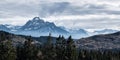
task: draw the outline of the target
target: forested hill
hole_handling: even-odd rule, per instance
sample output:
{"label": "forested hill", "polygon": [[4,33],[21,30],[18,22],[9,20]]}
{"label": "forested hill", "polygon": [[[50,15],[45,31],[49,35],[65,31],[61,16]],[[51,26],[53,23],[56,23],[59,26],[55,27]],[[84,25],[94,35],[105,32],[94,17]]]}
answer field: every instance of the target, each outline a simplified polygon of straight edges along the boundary
{"label": "forested hill", "polygon": [[[99,35],[92,36],[87,38],[83,38],[78,40],[74,40],[76,41],[76,44],[78,48],[89,49],[120,49],[120,32],[116,32],[116,33],[109,34]],[[43,43],[47,42],[47,40],[49,36],[45,36],[35,37],[29,36],[19,35],[15,35],[4,31],[0,31],[0,41],[5,40],[11,40],[14,42],[12,43],[16,45],[17,44],[23,44],[26,40],[30,39],[34,41],[33,42],[41,44],[45,44]],[[52,42],[55,43],[57,38],[58,37],[52,37],[51,35]]]}
{"label": "forested hill", "polygon": [[[47,38],[50,36],[45,36],[35,37],[22,35],[17,35],[3,31],[0,31],[0,41],[5,40],[10,40],[14,43],[13,44],[17,45],[19,42],[19,44],[23,44],[25,41],[29,39],[33,40],[33,42],[41,44],[45,43],[47,40]],[[56,40],[56,37],[52,37],[51,35],[52,41],[54,44]]]}
{"label": "forested hill", "polygon": [[20,36],[9,33],[4,31],[0,31],[0,42],[8,41],[9,40],[10,42],[11,40],[14,45],[23,44],[27,39],[24,38]]}
{"label": "forested hill", "polygon": [[[86,38],[81,39],[77,41],[78,45],[75,42],[72,38],[71,36],[67,39],[66,39],[62,36],[56,37],[58,38],[52,37],[50,36],[52,35],[46,36],[45,36],[37,38],[29,36],[24,36],[16,35],[2,31],[0,31],[0,60],[120,60],[120,50],[116,50],[114,51],[110,49],[116,49],[120,48],[120,32],[114,33],[115,34],[102,35],[98,35]],[[99,49],[104,49],[102,48],[106,49],[106,48],[110,50],[102,50]],[[82,49],[78,49],[77,46],[80,48],[84,48]],[[99,50],[96,50],[97,48]],[[94,48],[95,50],[93,50]]]}
{"label": "forested hill", "polygon": [[[39,38],[32,38],[34,37],[28,36],[24,36],[16,35],[2,31],[0,31],[0,60],[60,60],[58,59],[63,60],[65,59],[69,60],[74,59],[72,60],[76,59],[77,55],[76,57],[77,53],[76,55],[72,55],[77,52],[73,39],[72,40],[71,36],[66,40],[67,39],[63,39],[65,38],[60,36],[57,38],[51,37],[51,34],[48,36],[40,38],[41,39],[45,40],[47,41],[43,44],[41,44],[43,42],[41,42],[35,41],[38,40],[39,40]],[[37,40],[33,40],[35,39],[36,39]],[[52,41],[55,40],[57,41]],[[75,58],[70,58],[73,57]],[[37,43],[41,43],[39,44]],[[64,55],[63,53],[64,51]],[[62,52],[62,56],[61,54]],[[21,41],[23,42],[20,42]]]}
{"label": "forested hill", "polygon": [[[45,44],[43,43],[47,42],[47,40],[49,36],[45,36],[35,37],[30,36],[18,35],[20,36],[27,39],[30,37],[31,37],[31,39],[36,41],[39,42],[41,43],[39,44]],[[52,37],[51,35],[52,42],[55,43],[56,42],[56,38],[58,37]]]}
{"label": "forested hill", "polygon": [[83,38],[78,40],[77,43],[80,48],[89,49],[120,49],[120,32],[116,32],[116,33],[109,34],[99,35],[92,36],[87,38]]}

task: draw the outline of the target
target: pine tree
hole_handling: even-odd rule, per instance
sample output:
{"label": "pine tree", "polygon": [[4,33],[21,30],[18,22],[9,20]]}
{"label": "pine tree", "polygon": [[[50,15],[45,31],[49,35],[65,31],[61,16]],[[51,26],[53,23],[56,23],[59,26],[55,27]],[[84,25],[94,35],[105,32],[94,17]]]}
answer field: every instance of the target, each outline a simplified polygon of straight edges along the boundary
{"label": "pine tree", "polygon": [[56,40],[56,52],[57,56],[56,59],[59,60],[65,60],[65,56],[67,55],[65,55],[66,49],[66,42],[63,36],[61,37],[60,35]]}
{"label": "pine tree", "polygon": [[1,33],[0,36],[0,41],[2,41],[6,40],[6,37],[4,33]]}
{"label": "pine tree", "polygon": [[44,59],[45,60],[55,60],[56,56],[55,49],[52,39],[51,34],[49,34],[47,41],[44,45],[43,47]]}
{"label": "pine tree", "polygon": [[57,39],[56,37],[56,47],[55,45],[56,49],[56,56],[57,54],[56,58],[57,60],[61,60],[61,49],[60,42],[61,44],[60,39],[61,41],[61,37],[60,35]]}
{"label": "pine tree", "polygon": [[71,36],[70,36],[67,41],[67,49],[66,53],[67,51],[67,56],[68,60],[77,60],[78,56],[76,47],[74,42]]}
{"label": "pine tree", "polygon": [[17,49],[18,56],[17,54],[18,58],[16,59],[21,60],[37,60],[41,58],[40,55],[41,57],[41,52],[39,48],[36,46],[30,36],[27,41],[26,40],[23,46],[18,46]]}

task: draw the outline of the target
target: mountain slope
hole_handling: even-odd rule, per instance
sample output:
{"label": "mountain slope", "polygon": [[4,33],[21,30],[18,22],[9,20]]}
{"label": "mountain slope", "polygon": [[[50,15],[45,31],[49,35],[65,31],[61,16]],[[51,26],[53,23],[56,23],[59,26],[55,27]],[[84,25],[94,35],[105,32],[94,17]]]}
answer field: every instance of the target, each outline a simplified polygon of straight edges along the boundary
{"label": "mountain slope", "polygon": [[20,36],[9,33],[4,31],[0,31],[0,41],[11,40],[14,45],[15,46],[19,44],[23,44],[27,39],[24,38]]}
{"label": "mountain slope", "polygon": [[86,38],[83,38],[77,41],[77,43],[80,48],[91,49],[120,49],[120,32],[116,32],[118,33],[109,34],[101,35],[97,35]]}
{"label": "mountain slope", "polygon": [[118,32],[117,30],[107,29],[103,29],[105,30],[95,31],[94,34],[105,34]]}
{"label": "mountain slope", "polygon": [[0,25],[0,30],[6,31],[10,31],[11,30],[4,25]]}
{"label": "mountain slope", "polygon": [[47,22],[42,19],[41,19],[38,17],[34,17],[33,19],[28,21],[27,23],[26,21],[26,24],[22,26],[15,26],[7,24],[3,25],[0,25],[0,30],[6,31],[12,33],[22,35],[30,35],[35,37],[44,36],[48,36],[49,33],[53,34],[51,35],[57,37],[59,35],[65,35],[63,36],[67,37],[71,35],[74,37],[72,38],[77,38],[82,37],[87,35],[87,32],[86,31],[82,29],[78,30],[72,30],[68,31],[65,29],[57,26],[52,22]]}
{"label": "mountain slope", "polygon": [[50,22],[46,22],[38,17],[37,17],[33,18],[33,19],[28,21],[25,25],[21,27],[22,28],[18,30],[21,31],[19,34],[27,35],[38,36],[45,35],[45,36],[49,34],[50,33],[52,33],[52,35],[60,35],[58,34],[65,35],[69,33],[65,30],[61,28],[56,26],[55,24]]}
{"label": "mountain slope", "polygon": [[79,39],[79,38],[88,36],[88,34],[86,30],[82,29],[75,30],[71,29],[70,28],[69,32],[72,36],[73,37]]}
{"label": "mountain slope", "polygon": [[9,24],[7,24],[3,25],[7,27],[5,28],[7,28],[12,32],[19,30],[21,27],[22,26],[16,26]]}
{"label": "mountain slope", "polygon": [[[10,33],[4,31],[0,31],[0,42],[3,41],[7,40],[11,40],[14,46],[20,45],[24,44],[25,40],[26,42],[28,38],[29,40],[29,38],[36,44],[45,44],[43,43],[47,42],[48,36],[46,36],[34,37],[30,36],[32,37],[23,35],[18,35]],[[56,37],[52,37],[51,35],[52,42],[55,43],[56,41]]]}

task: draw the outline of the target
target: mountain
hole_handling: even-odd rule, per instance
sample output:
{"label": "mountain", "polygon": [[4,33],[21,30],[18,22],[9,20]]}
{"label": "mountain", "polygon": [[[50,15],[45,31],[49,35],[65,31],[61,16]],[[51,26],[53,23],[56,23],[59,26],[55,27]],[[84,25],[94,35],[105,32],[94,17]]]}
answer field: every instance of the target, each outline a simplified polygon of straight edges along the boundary
{"label": "mountain", "polygon": [[106,34],[118,32],[118,30],[108,29],[103,29],[105,30],[94,31],[93,33],[97,35],[98,34]]}
{"label": "mountain", "polygon": [[10,31],[10,29],[6,27],[6,26],[1,24],[0,26],[0,30],[5,31]]}
{"label": "mountain", "polygon": [[83,29],[73,30],[74,29],[70,29],[66,31],[70,31],[69,32],[74,38],[78,38],[87,37],[88,35],[87,31]]}
{"label": "mountain", "polygon": [[120,32],[116,32],[116,33],[107,34],[97,35],[86,38],[79,39],[77,42],[77,44],[80,48],[89,49],[120,49]]}
{"label": "mountain", "polygon": [[10,24],[6,24],[3,26],[5,26],[9,29],[10,29],[11,32],[13,32],[18,30],[22,27],[20,26],[15,26]]}
{"label": "mountain", "polygon": [[82,34],[87,35],[87,31],[83,30],[85,29],[81,29],[75,30],[71,29],[68,31],[72,34],[80,34],[84,35]]}
{"label": "mountain", "polygon": [[53,22],[49,22],[45,21],[44,20],[39,18],[40,17],[34,17],[33,19],[28,21],[27,23],[26,21],[26,24],[22,26],[16,26],[8,24],[2,25],[0,25],[0,30],[6,31],[12,33],[22,35],[28,35],[26,36],[30,35],[35,37],[44,36],[48,36],[49,33],[53,34],[51,35],[57,37],[58,35],[62,35],[66,37],[70,36],[71,34],[73,37],[74,38],[79,39],[79,38],[91,36],[101,34],[105,34],[117,32],[117,30],[108,29],[100,30],[102,31],[97,31],[90,33],[87,31],[83,29],[76,29],[78,30],[74,29],[68,29],[64,27],[60,26],[60,27],[55,25]]}
{"label": "mountain", "polygon": [[[56,26],[54,23],[50,22],[46,22],[38,17],[35,17],[31,20],[30,20],[18,30],[18,34],[26,35],[37,36],[38,37],[39,36],[43,36],[41,35],[46,36],[50,33],[53,33],[51,34],[55,36],[58,35],[56,36],[61,35],[68,35],[66,34],[70,33],[65,30],[61,28]],[[19,31],[20,31],[20,32],[19,33]]]}

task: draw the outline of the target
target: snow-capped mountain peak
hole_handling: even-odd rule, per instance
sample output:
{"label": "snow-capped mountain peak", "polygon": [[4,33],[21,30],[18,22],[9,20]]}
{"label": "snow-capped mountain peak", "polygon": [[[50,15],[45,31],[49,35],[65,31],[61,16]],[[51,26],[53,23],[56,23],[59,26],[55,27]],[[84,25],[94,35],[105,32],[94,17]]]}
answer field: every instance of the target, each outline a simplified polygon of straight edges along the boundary
{"label": "snow-capped mountain peak", "polygon": [[34,17],[33,20],[40,20],[40,18],[38,17]]}
{"label": "snow-capped mountain peak", "polygon": [[23,35],[29,35],[38,37],[39,36],[46,36],[50,33],[52,33],[53,36],[63,35],[66,36],[72,35],[74,38],[87,37],[92,35],[101,34],[113,33],[117,31],[118,30],[105,29],[100,31],[96,31],[92,33],[90,33],[87,31],[83,29],[68,29],[64,27],[60,27],[56,26],[53,22],[47,22],[42,19],[38,17],[34,17],[34,18],[28,21],[28,23],[27,21],[25,25],[21,26],[6,25],[0,25],[0,30],[6,31],[12,33]]}
{"label": "snow-capped mountain peak", "polygon": [[56,26],[53,22],[46,22],[42,19],[39,18],[39,17],[35,17],[31,20],[29,20],[26,24],[21,27],[22,28],[18,30],[21,31],[19,34],[25,34],[34,36],[47,35],[50,33],[54,34],[58,34],[56,35],[61,34],[63,35],[69,33],[67,31],[61,28]]}
{"label": "snow-capped mountain peak", "polygon": [[39,18],[40,17],[35,17],[30,21],[35,22],[44,22],[44,20]]}
{"label": "snow-capped mountain peak", "polygon": [[46,22],[42,19],[38,18],[40,17],[37,17],[33,18],[33,19],[28,21],[22,28],[22,30],[37,30],[47,27],[51,27],[49,28],[53,27],[57,27],[56,26],[55,24],[50,22]]}

